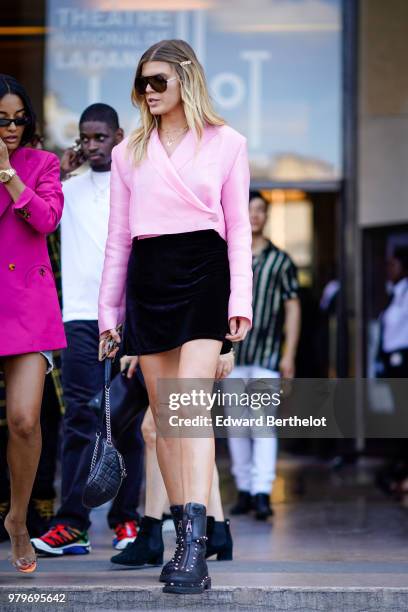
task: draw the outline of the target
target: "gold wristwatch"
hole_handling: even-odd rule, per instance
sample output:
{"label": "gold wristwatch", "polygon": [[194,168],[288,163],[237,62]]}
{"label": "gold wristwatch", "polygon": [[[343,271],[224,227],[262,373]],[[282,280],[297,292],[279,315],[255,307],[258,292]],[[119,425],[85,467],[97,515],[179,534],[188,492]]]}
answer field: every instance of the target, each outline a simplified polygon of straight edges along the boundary
{"label": "gold wristwatch", "polygon": [[4,184],[9,182],[16,174],[16,171],[12,168],[11,168],[4,170],[0,170],[0,182]]}

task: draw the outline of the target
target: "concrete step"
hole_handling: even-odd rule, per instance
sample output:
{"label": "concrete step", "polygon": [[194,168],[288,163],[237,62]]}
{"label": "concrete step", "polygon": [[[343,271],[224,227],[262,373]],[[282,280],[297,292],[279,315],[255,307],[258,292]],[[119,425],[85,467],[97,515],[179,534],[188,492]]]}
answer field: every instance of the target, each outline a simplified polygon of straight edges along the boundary
{"label": "concrete step", "polygon": [[[111,543],[112,533],[106,525],[106,508],[93,511],[90,535],[93,551],[88,555],[39,558],[37,572],[33,575],[19,575],[6,559],[9,553],[9,543],[0,544],[0,612],[17,611],[76,612],[126,610],[193,610],[197,612],[208,609],[245,611],[268,610],[279,612],[405,612],[408,608],[408,535],[406,510],[376,492],[363,474],[357,487],[352,478],[335,475],[325,490],[322,472],[318,471],[316,478],[302,482],[308,491],[308,500],[276,503],[273,520],[266,522],[255,521],[252,516],[234,517],[231,523],[234,545],[234,562],[209,560],[208,566],[214,588],[203,595],[183,596],[164,594],[158,580],[159,566],[136,570],[111,564],[110,558],[114,552]],[[34,595],[54,595],[65,594],[65,602],[38,603]],[[165,532],[165,562],[174,551],[175,534]],[[31,595],[31,600],[9,602],[9,594]]]}
{"label": "concrete step", "polygon": [[[145,588],[107,586],[103,589],[99,587],[66,587],[50,586],[45,588],[27,585],[27,588],[0,586],[0,609],[9,612],[39,612],[40,610],[72,612],[85,612],[97,610],[103,612],[122,610],[160,610],[171,612],[179,610],[193,610],[197,612],[210,609],[245,612],[256,610],[269,610],[279,612],[404,612],[408,609],[408,588],[347,588],[253,587],[216,587],[202,595],[186,596],[163,594],[160,586]],[[65,593],[65,601],[44,603],[39,603],[34,600],[42,594],[54,596]],[[18,593],[26,595],[25,601],[16,599]],[[9,598],[10,594],[14,594],[15,603],[10,603]]]}

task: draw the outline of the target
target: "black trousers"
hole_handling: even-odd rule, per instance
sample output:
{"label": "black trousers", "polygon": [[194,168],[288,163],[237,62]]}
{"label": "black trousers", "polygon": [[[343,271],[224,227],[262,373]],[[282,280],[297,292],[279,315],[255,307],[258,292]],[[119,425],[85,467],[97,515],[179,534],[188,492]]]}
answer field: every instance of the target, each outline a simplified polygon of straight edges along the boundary
{"label": "black trousers", "polygon": [[[97,321],[72,321],[65,324],[65,329],[68,347],[62,353],[62,381],[64,394],[65,412],[63,423],[61,466],[62,477],[61,506],[52,524],[67,523],[82,530],[88,529],[90,525],[90,511],[82,503],[82,493],[89,471],[97,424],[97,413],[87,404],[104,386],[104,364],[98,361],[99,334]],[[141,412],[132,430],[128,429],[116,439],[116,446],[123,455],[128,475],[124,481],[118,495],[113,502],[108,517],[108,523],[111,528],[124,521],[138,519],[137,509],[143,471],[143,440],[140,427],[143,417]]]}
{"label": "black trousers", "polygon": [[60,439],[59,432],[60,431],[61,413],[53,381],[51,375],[47,375],[45,381],[44,392],[41,409],[42,450],[40,457],[39,465],[33,487],[32,497],[40,499],[51,499],[56,497],[55,482],[56,469]]}
{"label": "black trousers", "polygon": [[109,527],[112,529],[120,523],[138,518],[137,508],[139,504],[140,491],[144,472],[144,443],[141,431],[141,426],[144,418],[145,410],[141,411],[132,422],[132,427],[127,429],[115,439],[116,446],[123,456],[127,472],[127,476],[124,480],[115,499],[113,501],[107,517]]}

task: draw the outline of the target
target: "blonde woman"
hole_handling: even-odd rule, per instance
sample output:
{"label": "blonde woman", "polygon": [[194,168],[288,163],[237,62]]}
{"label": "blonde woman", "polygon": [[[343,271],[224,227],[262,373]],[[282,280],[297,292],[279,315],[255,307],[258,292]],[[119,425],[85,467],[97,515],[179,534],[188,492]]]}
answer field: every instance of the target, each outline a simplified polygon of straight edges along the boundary
{"label": "blonde woman", "polygon": [[[156,382],[161,379],[214,379],[218,358],[224,338],[236,342],[243,340],[251,326],[252,308],[251,232],[248,211],[249,172],[245,138],[226,124],[213,110],[207,90],[204,72],[192,48],[182,40],[166,40],[153,45],[142,56],[137,67],[132,96],[133,103],[140,109],[141,125],[132,135],[112,150],[111,207],[104,268],[99,298],[99,323],[102,350],[114,357],[111,341],[120,342],[117,326],[126,319],[126,353],[139,356],[152,410],[157,425],[159,405]],[[208,434],[200,438],[157,437],[157,455],[174,517],[182,510],[182,534],[173,561],[163,568],[161,577],[166,580],[164,592],[199,593],[212,586],[205,559],[206,510],[214,469],[214,438]]]}

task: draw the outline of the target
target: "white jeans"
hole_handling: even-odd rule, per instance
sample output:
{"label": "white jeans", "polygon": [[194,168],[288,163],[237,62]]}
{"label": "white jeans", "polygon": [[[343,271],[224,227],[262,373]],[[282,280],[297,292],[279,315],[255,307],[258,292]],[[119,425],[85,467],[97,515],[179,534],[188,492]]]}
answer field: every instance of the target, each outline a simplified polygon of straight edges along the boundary
{"label": "white jeans", "polygon": [[[232,472],[238,490],[248,491],[253,495],[260,493],[270,494],[276,474],[277,447],[277,437],[249,437],[228,437],[232,466]],[[280,373],[253,365],[251,366],[236,366],[230,375],[230,378],[279,378]]]}

